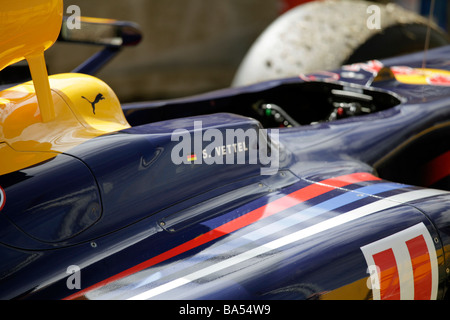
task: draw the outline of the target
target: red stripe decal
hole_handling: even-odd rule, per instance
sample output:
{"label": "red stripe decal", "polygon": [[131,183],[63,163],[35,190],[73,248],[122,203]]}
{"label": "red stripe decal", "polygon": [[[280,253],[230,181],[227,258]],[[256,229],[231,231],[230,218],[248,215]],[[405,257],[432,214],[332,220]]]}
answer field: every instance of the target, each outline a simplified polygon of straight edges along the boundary
{"label": "red stripe decal", "polygon": [[326,180],[310,185],[285,196],[252,211],[219,227],[197,237],[163,253],[102,281],[65,298],[65,300],[74,299],[78,298],[88,292],[143,270],[174,257],[233,232],[258,221],[308,200],[312,199],[329,191],[359,182],[379,180],[381,179],[367,173],[356,173]]}
{"label": "red stripe decal", "polygon": [[448,151],[443,154],[439,156],[425,165],[425,166],[421,168],[422,179],[425,186],[430,186],[446,177],[450,174],[450,151]]}
{"label": "red stripe decal", "polygon": [[374,262],[380,269],[379,282],[380,280],[380,300],[400,300],[400,290],[399,275],[395,258],[392,248],[386,250],[373,255]]}
{"label": "red stripe decal", "polygon": [[427,246],[423,234],[406,242],[411,258],[413,270],[414,278],[414,300],[430,300],[431,296],[432,284],[432,278],[431,263],[429,254]]}

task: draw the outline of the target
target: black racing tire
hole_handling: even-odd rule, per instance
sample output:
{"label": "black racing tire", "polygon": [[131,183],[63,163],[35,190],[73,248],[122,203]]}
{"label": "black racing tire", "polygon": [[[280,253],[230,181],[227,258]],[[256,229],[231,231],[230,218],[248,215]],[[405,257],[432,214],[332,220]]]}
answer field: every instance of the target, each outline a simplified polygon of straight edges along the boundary
{"label": "black racing tire", "polygon": [[[329,0],[309,2],[294,8],[279,17],[263,32],[250,49],[240,65],[231,86],[238,86],[247,85],[263,81],[295,76],[325,70],[333,70],[347,64],[375,59],[381,59],[424,50],[428,26],[428,19],[393,4],[386,5],[372,2],[351,0]],[[430,48],[446,45],[450,43],[446,33],[437,26],[432,23],[430,37]],[[379,10],[380,29],[369,27],[368,23],[371,13],[368,8],[375,4]]]}
{"label": "black racing tire", "polygon": [[[396,25],[389,27],[382,33],[377,34],[373,36],[360,46],[356,48],[350,57],[348,57],[344,64],[349,64],[376,59],[382,59],[420,51],[424,50],[428,27],[421,24],[407,24],[405,25]],[[431,29],[429,47],[432,48],[448,45],[449,42],[445,34],[439,30]],[[373,48],[377,48],[376,52],[373,51]]]}

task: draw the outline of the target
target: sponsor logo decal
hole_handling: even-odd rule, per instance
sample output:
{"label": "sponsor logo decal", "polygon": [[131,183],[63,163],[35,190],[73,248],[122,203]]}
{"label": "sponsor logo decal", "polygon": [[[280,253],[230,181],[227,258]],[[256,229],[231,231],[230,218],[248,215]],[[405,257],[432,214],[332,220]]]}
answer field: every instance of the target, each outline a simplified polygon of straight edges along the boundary
{"label": "sponsor logo decal", "polygon": [[350,65],[343,66],[342,69],[346,71],[357,72],[361,71],[361,70],[372,73],[373,74],[377,74],[384,66],[380,61],[376,60],[372,60],[364,63],[358,63]]}
{"label": "sponsor logo decal", "polygon": [[300,79],[301,79],[308,82],[311,81],[321,81],[332,80],[337,81],[340,79],[340,75],[336,73],[327,71],[319,71],[314,73],[308,74],[301,74],[299,75]]}
{"label": "sponsor logo decal", "polygon": [[393,67],[392,70],[397,80],[398,81],[406,84],[421,85],[449,86],[450,86],[450,72],[445,70],[429,69],[420,69],[404,67]]}
{"label": "sponsor logo decal", "polygon": [[[421,68],[413,68],[405,66],[392,66],[390,68],[397,81],[405,84],[418,85],[450,86],[450,71],[437,69]],[[344,72],[356,72],[365,71],[377,75],[384,66],[379,60],[372,60],[367,62],[343,66]]]}
{"label": "sponsor logo decal", "polygon": [[105,96],[104,98],[103,94],[99,93],[95,98],[94,101],[91,101],[87,98],[83,96],[81,96],[81,97],[90,103],[93,110],[93,114],[95,115],[95,110],[96,106],[101,100],[105,100]]}
{"label": "sponsor logo decal", "polygon": [[423,300],[436,299],[437,295],[438,281],[438,269],[436,251],[433,241],[425,225],[421,223],[365,246],[361,248],[367,263],[370,274],[368,285],[372,288],[374,300]]}
{"label": "sponsor logo decal", "polygon": [[0,185],[0,212],[3,208],[6,200],[6,195],[4,190]]}

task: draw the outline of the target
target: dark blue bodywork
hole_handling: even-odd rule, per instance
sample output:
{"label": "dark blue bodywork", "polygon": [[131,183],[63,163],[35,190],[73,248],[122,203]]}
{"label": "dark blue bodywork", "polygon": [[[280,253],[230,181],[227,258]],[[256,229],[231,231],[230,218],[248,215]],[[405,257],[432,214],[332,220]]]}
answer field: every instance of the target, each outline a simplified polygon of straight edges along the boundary
{"label": "dark blue bodywork", "polygon": [[[436,271],[433,275],[433,298],[445,299],[448,285],[450,231],[450,187],[445,182],[428,194],[426,186],[421,185],[414,171],[414,161],[436,149],[448,152],[450,137],[450,86],[406,85],[393,79],[371,83],[375,74],[363,70],[350,74],[343,69],[332,72],[340,79],[331,79],[326,73],[300,78],[276,80],[246,87],[226,89],[190,98],[124,105],[123,110],[133,128],[92,139],[47,162],[0,177],[9,205],[2,210],[0,223],[0,299],[278,299],[375,298],[367,283],[370,271],[361,248],[416,226],[424,226],[433,241]],[[252,106],[260,100],[279,105],[303,124],[298,127],[278,128],[279,148],[279,167],[274,175],[261,175],[262,164],[173,164],[171,152],[177,142],[171,139],[174,130],[182,128],[194,136],[194,121],[201,121],[203,130],[216,129],[224,133],[228,129],[260,129],[270,127]],[[322,121],[322,105],[332,90],[341,90],[370,96],[378,108],[369,114],[332,121]],[[428,52],[427,68],[449,69],[450,46]],[[421,67],[423,53],[381,61],[384,66]],[[398,174],[402,166],[411,171],[409,175]],[[421,194],[416,197],[398,199],[405,194]],[[338,177],[354,177],[344,184]],[[302,110],[302,103],[307,100],[312,105]],[[80,281],[78,288],[72,281],[76,275]]]}

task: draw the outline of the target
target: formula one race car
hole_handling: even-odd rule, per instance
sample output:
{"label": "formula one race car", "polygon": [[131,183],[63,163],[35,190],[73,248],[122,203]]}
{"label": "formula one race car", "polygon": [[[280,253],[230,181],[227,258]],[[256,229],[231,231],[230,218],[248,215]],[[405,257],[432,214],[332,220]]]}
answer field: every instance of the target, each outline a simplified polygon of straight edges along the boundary
{"label": "formula one race car", "polygon": [[61,0],[2,1],[0,27],[0,69],[26,58],[34,81],[7,87],[0,94],[0,299],[314,299],[447,299],[450,271],[450,84],[449,45],[428,51],[425,69],[422,52],[399,57],[345,65],[333,71],[318,72],[231,88],[181,99],[121,105],[113,91],[104,82],[90,75],[75,73],[47,76],[43,54],[59,35],[63,12]]}

